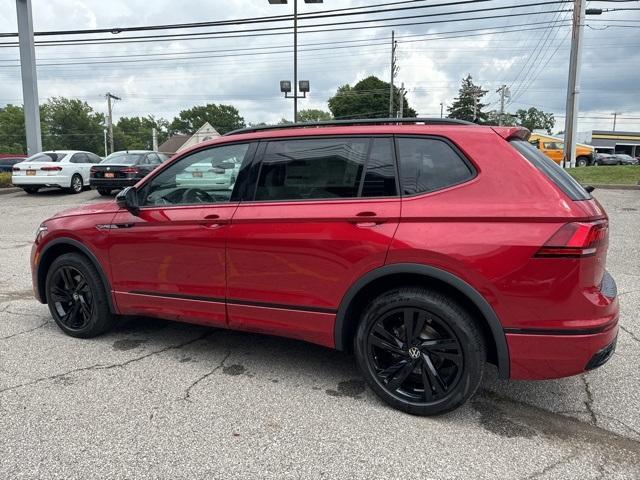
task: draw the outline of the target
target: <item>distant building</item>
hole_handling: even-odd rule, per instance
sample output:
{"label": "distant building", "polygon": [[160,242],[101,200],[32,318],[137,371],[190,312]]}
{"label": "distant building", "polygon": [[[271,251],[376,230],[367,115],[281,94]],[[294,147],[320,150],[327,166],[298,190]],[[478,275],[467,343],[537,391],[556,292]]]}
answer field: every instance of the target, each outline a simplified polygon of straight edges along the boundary
{"label": "distant building", "polygon": [[158,147],[158,151],[172,155],[175,153],[202,142],[216,138],[220,136],[216,129],[207,122],[192,135],[179,134],[172,136]]}
{"label": "distant building", "polygon": [[633,156],[640,156],[640,132],[601,131],[595,129],[591,134],[591,144],[598,153],[618,153],[627,154]]}

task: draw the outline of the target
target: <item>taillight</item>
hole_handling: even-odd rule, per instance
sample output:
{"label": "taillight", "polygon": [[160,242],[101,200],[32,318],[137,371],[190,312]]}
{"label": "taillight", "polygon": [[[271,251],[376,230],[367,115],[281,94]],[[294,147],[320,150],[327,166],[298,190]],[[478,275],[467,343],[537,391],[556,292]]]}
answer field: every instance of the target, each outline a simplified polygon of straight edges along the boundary
{"label": "taillight", "polygon": [[134,173],[132,174],[138,173],[138,169],[136,168],[130,167],[126,167],[119,171],[122,173],[128,174],[129,173]]}
{"label": "taillight", "polygon": [[91,167],[90,170],[90,174],[92,174],[96,173],[97,169],[95,167]]}
{"label": "taillight", "polygon": [[565,224],[553,235],[535,255],[537,257],[568,257],[577,258],[595,254],[599,246],[606,241],[608,233],[608,223],[604,221],[590,223],[586,222],[576,222]]}
{"label": "taillight", "polygon": [[15,172],[19,172],[21,169],[18,167],[12,167],[12,171]]}
{"label": "taillight", "polygon": [[39,169],[42,171],[61,171],[62,169],[62,167],[58,166],[44,166]]}

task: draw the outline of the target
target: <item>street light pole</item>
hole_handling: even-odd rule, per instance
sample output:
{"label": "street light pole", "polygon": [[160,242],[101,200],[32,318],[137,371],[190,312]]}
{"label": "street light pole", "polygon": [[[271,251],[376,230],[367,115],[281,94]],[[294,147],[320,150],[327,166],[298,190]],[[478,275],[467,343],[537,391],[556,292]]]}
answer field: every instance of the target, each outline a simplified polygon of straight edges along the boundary
{"label": "street light pole", "polygon": [[30,156],[42,150],[40,121],[35,55],[31,0],[16,0],[20,59],[22,83],[27,149],[27,154]]}
{"label": "street light pole", "polygon": [[298,117],[298,101],[297,82],[298,84],[297,75],[297,4],[298,0],[294,0],[294,63],[294,112],[294,123],[297,123]]}

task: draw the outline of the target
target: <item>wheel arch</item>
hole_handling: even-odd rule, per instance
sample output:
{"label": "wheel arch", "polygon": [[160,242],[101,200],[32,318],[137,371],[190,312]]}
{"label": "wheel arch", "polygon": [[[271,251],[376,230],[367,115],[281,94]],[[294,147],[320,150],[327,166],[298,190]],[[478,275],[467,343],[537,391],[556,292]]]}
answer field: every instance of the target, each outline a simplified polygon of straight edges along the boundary
{"label": "wheel arch", "polygon": [[428,286],[451,296],[462,303],[469,310],[480,317],[480,323],[487,345],[489,360],[497,365],[500,378],[509,378],[509,359],[508,348],[503,328],[496,313],[484,297],[473,287],[465,281],[447,271],[427,265],[406,263],[384,266],[369,272],[353,284],[344,296],[337,311],[334,332],[335,348],[339,350],[350,350],[359,320],[359,314],[366,304],[367,299],[392,287],[417,283]]}
{"label": "wheel arch", "polygon": [[39,299],[41,303],[47,303],[45,287],[46,279],[49,268],[55,259],[64,254],[71,253],[79,253],[88,259],[95,267],[101,279],[109,305],[109,309],[112,314],[117,313],[114,307],[111,291],[110,284],[100,263],[94,253],[87,247],[76,240],[69,238],[58,238],[48,243],[43,249],[41,253],[37,268],[37,283],[39,295]]}

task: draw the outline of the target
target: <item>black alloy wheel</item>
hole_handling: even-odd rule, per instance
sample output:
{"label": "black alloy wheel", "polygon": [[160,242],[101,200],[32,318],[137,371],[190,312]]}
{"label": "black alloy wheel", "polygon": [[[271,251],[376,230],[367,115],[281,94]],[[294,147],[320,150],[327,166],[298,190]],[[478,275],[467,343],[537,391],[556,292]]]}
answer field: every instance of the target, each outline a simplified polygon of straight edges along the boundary
{"label": "black alloy wheel", "polygon": [[112,328],[117,319],[111,314],[104,284],[96,268],[88,258],[78,253],[68,253],[60,256],[53,261],[47,273],[45,288],[46,298],[51,314],[58,326],[68,335],[81,338],[90,338],[101,334]]}
{"label": "black alloy wheel", "polygon": [[390,309],[374,323],[367,337],[367,351],[369,363],[377,379],[387,390],[400,398],[416,402],[431,402],[443,399],[459,382],[464,364],[464,360],[460,343],[455,334],[442,319],[423,309],[408,306]]}
{"label": "black alloy wheel", "polygon": [[438,292],[419,287],[408,286],[388,291],[371,301],[364,311],[357,329],[354,341],[354,348],[359,368],[372,390],[382,399],[393,407],[411,414],[424,415],[434,415],[444,413],[458,407],[474,394],[481,382],[486,362],[486,349],[483,335],[474,317],[465,309],[451,298]]}
{"label": "black alloy wheel", "polygon": [[64,266],[55,271],[51,279],[50,294],[49,301],[53,303],[59,322],[71,330],[80,330],[86,327],[90,323],[93,312],[94,305],[92,292],[86,279],[80,271],[71,266]]}

